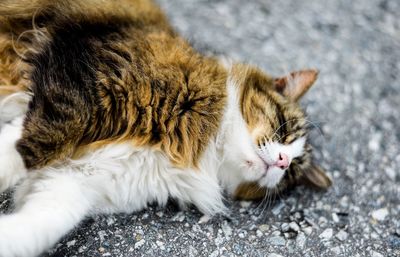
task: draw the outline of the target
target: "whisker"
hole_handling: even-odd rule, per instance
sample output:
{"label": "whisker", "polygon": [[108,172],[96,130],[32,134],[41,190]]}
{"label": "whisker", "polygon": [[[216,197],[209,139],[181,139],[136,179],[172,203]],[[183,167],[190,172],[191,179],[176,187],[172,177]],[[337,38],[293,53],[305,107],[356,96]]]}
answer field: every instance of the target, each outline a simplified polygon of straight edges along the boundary
{"label": "whisker", "polygon": [[265,210],[265,206],[268,204],[269,200],[269,190],[270,189],[266,188],[266,194],[262,203],[262,205],[263,207],[261,212],[260,215],[264,215],[263,214]]}

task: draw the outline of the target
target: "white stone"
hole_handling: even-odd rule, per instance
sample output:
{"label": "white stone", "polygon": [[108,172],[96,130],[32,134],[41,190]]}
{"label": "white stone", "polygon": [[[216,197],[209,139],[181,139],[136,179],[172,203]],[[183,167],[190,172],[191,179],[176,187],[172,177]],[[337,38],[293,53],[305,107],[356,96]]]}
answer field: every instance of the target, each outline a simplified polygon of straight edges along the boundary
{"label": "white stone", "polygon": [[335,236],[338,240],[343,241],[345,241],[347,238],[348,237],[348,233],[342,230],[338,232]]}
{"label": "white stone", "polygon": [[378,133],[372,135],[368,144],[368,148],[372,151],[376,152],[377,151],[380,149],[380,144],[382,136],[382,134]]}
{"label": "white stone", "polygon": [[267,256],[269,257],[282,257],[284,256],[274,253],[272,253]]}
{"label": "white stone", "polygon": [[290,229],[296,232],[297,232],[301,229],[300,228],[296,222],[291,222],[289,225]]}
{"label": "white stone", "polygon": [[269,225],[265,224],[263,224],[259,226],[259,229],[263,232],[265,232],[269,230]]}
{"label": "white stone", "polygon": [[66,243],[67,247],[70,247],[75,245],[76,244],[76,240],[71,240],[73,241],[70,241]]}
{"label": "white stone", "polygon": [[378,221],[382,221],[385,220],[386,216],[390,213],[389,212],[387,208],[383,208],[376,210],[371,213],[372,217],[376,220]]}
{"label": "white stone", "polygon": [[279,236],[275,236],[268,239],[268,241],[273,245],[279,246],[283,246],[286,245],[286,241],[284,237]]}
{"label": "white stone", "polygon": [[319,236],[321,238],[327,240],[331,239],[333,235],[333,229],[331,228],[327,228],[329,229],[325,229]]}
{"label": "white stone", "polygon": [[281,232],[277,230],[275,231],[274,231],[270,234],[273,236],[280,236],[281,234]]}
{"label": "white stone", "polygon": [[384,255],[380,253],[375,251],[371,251],[371,256],[374,257],[384,257]]}
{"label": "white stone", "polygon": [[311,228],[313,227],[308,226],[310,227],[306,227],[302,229],[306,235],[311,235],[313,229]]}
{"label": "white stone", "polygon": [[240,204],[241,207],[244,208],[248,208],[251,204],[253,202],[247,201],[241,201]]}
{"label": "white stone", "polygon": [[288,223],[282,223],[281,226],[281,230],[282,232],[286,232],[289,231],[289,227],[290,228]]}
{"label": "white stone", "polygon": [[395,170],[389,167],[385,169],[385,172],[387,175],[391,180],[395,180],[396,178],[396,174]]}
{"label": "white stone", "polygon": [[336,223],[338,223],[340,220],[337,214],[336,213],[332,213],[332,220]]}

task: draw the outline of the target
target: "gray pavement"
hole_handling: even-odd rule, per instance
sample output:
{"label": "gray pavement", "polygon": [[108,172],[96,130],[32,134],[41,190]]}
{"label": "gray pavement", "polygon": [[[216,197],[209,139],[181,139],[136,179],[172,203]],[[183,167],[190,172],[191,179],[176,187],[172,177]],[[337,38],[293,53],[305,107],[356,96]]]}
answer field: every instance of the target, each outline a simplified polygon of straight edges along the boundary
{"label": "gray pavement", "polygon": [[[312,139],[317,160],[329,173],[334,180],[334,186],[326,192],[315,192],[304,188],[300,188],[276,198],[267,205],[243,202],[228,202],[233,214],[231,218],[217,217],[205,224],[197,224],[201,215],[195,208],[182,212],[171,204],[166,208],[152,207],[138,214],[102,216],[88,219],[44,256],[276,256],[370,256],[374,257],[400,256],[400,36],[400,0],[343,0],[329,1],[307,0],[284,0],[280,1],[264,0],[245,1],[241,0],[159,0],[175,27],[202,52],[226,56],[257,65],[274,75],[281,75],[290,70],[312,67],[320,70],[320,77],[316,85],[302,102],[315,126],[321,129],[313,129]],[[9,204],[9,194],[0,195],[0,209],[5,210]]]}

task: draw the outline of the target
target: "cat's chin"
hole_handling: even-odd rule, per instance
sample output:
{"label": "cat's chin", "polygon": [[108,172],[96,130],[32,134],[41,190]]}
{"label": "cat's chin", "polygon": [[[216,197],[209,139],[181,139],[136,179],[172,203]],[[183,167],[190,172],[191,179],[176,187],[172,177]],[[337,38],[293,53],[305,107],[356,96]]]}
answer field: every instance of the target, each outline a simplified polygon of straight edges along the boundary
{"label": "cat's chin", "polygon": [[276,167],[269,167],[267,170],[258,181],[258,183],[261,187],[265,187],[271,189],[276,187],[282,179],[284,175],[285,172],[286,171]]}

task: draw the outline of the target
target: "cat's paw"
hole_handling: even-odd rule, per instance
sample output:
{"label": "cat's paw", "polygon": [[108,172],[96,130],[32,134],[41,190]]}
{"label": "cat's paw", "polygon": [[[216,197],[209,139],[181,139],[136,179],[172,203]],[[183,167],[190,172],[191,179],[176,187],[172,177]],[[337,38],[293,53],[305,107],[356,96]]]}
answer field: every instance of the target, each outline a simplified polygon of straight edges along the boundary
{"label": "cat's paw", "polygon": [[0,193],[15,185],[17,182],[26,176],[27,172],[21,157],[15,149],[15,153],[7,153],[9,154],[0,153]]}

